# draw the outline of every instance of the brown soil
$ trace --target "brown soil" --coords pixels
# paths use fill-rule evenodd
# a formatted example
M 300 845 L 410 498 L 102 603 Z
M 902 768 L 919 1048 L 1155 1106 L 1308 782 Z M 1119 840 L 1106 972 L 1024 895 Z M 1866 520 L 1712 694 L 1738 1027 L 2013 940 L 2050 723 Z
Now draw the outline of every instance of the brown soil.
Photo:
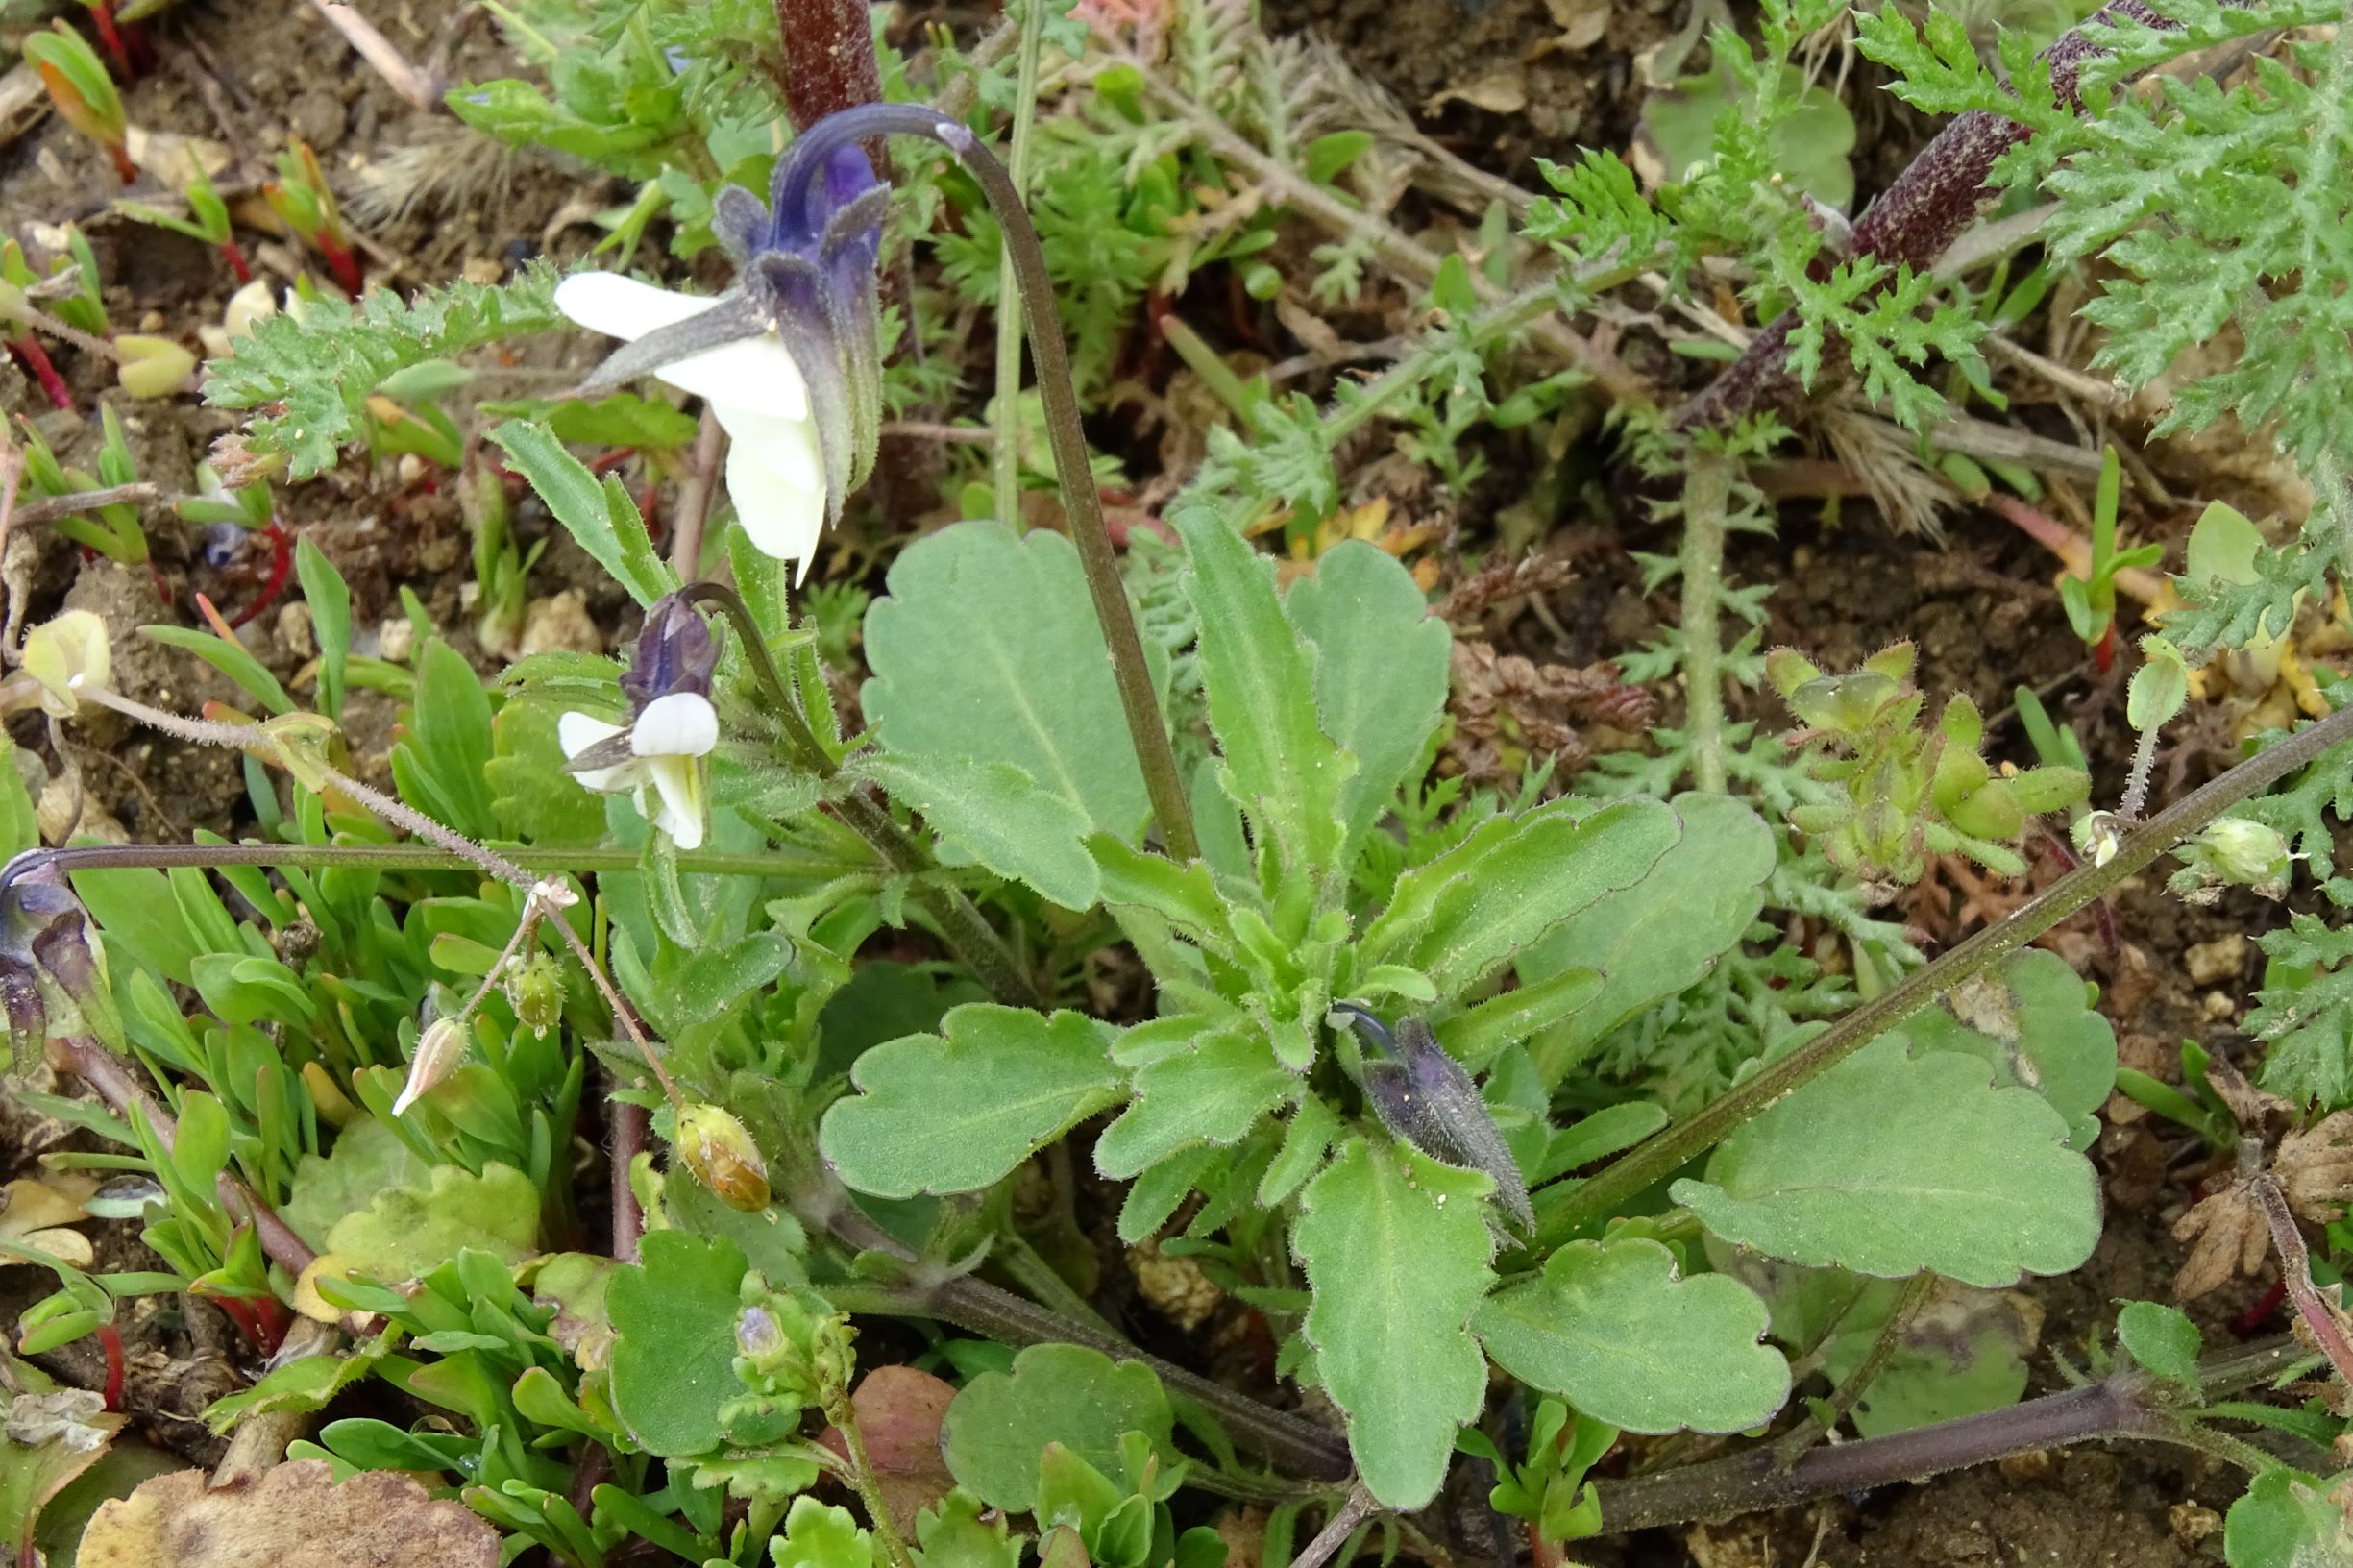
M 199 0 L 151 24 L 172 68 L 128 94 L 140 126 L 224 140 L 259 163 L 297 127 L 354 191 L 366 170 L 407 160 L 429 171 L 406 212 L 369 225 L 371 270 L 399 283 L 496 276 L 544 247 L 576 254 L 591 236 L 576 224 L 614 194 L 536 160 L 453 143 L 446 122 L 414 113 L 354 59 L 309 6 Z M 1843 667 L 1901 637 L 1918 644 L 1924 690 L 1971 693 L 1989 716 L 2006 714 L 2015 685 L 2036 686 L 2062 718 L 2077 718 L 2096 759 L 2096 794 L 2112 798 L 2124 772 L 2120 687 L 2093 673 L 2058 608 L 2048 559 L 1990 514 L 1961 513 L 1944 548 L 1896 536 L 1852 502 L 1841 527 L 1826 528 L 1794 506 L 1777 540 L 1744 542 L 1728 564 L 1738 577 L 1778 583 L 1770 636 Z M 2052 1456 L 1727 1527 L 1594 1544 L 1591 1561 L 1722 1568 L 1815 1560 L 1829 1565 L 2121 1564 L 2159 1568 L 2214 1560 L 2213 1512 L 2227 1507 L 2237 1480 L 2172 1451 L 2132 1448 Z M 1635 56 L 1675 36 L 1688 17 L 1686 0 L 1629 0 L 1597 42 L 1562 45 L 1583 7 L 1568 0 L 1279 0 L 1266 8 L 1273 26 L 1325 28 L 1367 73 L 1418 111 L 1428 127 L 1473 161 L 1528 182 L 1532 156 L 1565 157 L 1580 143 L 1625 147 L 1641 105 Z M 0 151 L 0 230 L 20 236 L 67 217 L 87 220 L 116 322 L 186 337 L 218 317 L 233 282 L 208 249 L 104 215 L 113 178 L 97 151 L 54 120 Z M 318 541 L 351 580 L 363 647 L 407 587 L 466 646 L 459 586 L 470 576 L 463 522 L 446 489 L 354 461 L 315 483 L 281 488 L 286 526 Z M 199 592 L 230 613 L 256 600 L 270 568 L 264 545 L 208 563 L 196 533 L 150 521 L 168 607 L 149 580 L 43 536 L 29 562 L 28 621 L 85 604 L 108 617 L 128 692 L 183 709 L 233 692 L 189 660 L 140 647 L 131 628 L 158 619 L 194 625 Z M 2177 1145 L 2143 1124 L 2102 1140 L 2112 1197 L 2108 1236 L 2084 1272 L 2032 1286 L 2047 1313 L 2035 1390 L 2063 1386 L 2059 1357 L 2079 1366 L 2121 1297 L 2164 1298 L 2182 1251 L 2166 1227 L 2184 1200 Z M 2059 943 L 2071 960 L 2135 1001 L 2122 1026 L 2129 1060 L 2159 1072 L 2185 1033 L 2213 1031 L 2180 957 L 2191 944 L 2279 918 L 2252 905 L 2195 912 L 2142 887 L 2120 900 L 2120 955 L 2083 921 Z M 55 770 L 77 765 L 93 801 L 134 837 L 178 840 L 198 827 L 231 831 L 247 815 L 236 759 L 145 736 L 56 757 L 38 722 L 23 721 L 12 738 Z M 1567 529 L 1583 574 L 1549 604 L 1566 643 L 1532 615 L 1492 630 L 1517 651 L 1581 664 L 1640 645 L 1674 606 L 1643 599 L 1628 550 L 1660 548 L 1650 526 L 1597 517 Z M 160 1440 L 200 1460 L 215 1452 L 187 1420 L 238 1352 L 208 1307 L 145 1309 L 129 1323 L 135 1401 Z M 144 477 L 179 490 L 230 417 L 183 402 L 119 404 Z M 533 598 L 579 585 L 609 644 L 628 634 L 625 598 L 561 535 L 533 574 Z M 0 404 L 28 415 L 67 462 L 94 467 L 97 421 L 51 411 L 13 366 L 0 359 Z M 445 41 L 453 7 L 421 0 L 383 12 L 396 44 L 422 59 Z M 273 610 L 258 617 L 255 650 L 284 679 L 303 665 L 301 639 Z M 352 719 L 360 766 L 380 765 L 390 736 L 387 705 L 362 697 Z M 12 1173 L 60 1135 L 11 1114 L 0 1125 Z M 65 350 L 57 356 L 87 408 L 102 387 L 101 368 Z M 2260 1293 L 2252 1281 L 2200 1307 L 2214 1333 Z M 42 1291 L 14 1272 L 0 1278 L 0 1322 Z M 475 27 L 455 46 L 494 70 L 488 29 Z M 94 1376 L 85 1346 L 59 1359 L 59 1370 L 87 1385 Z M 527 546 L 549 527 L 528 505 L 516 518 Z M 1998 731 L 1994 749 L 2023 762 L 2015 729 Z M 2211 758 L 2189 757 L 2187 781 L 2205 776 Z

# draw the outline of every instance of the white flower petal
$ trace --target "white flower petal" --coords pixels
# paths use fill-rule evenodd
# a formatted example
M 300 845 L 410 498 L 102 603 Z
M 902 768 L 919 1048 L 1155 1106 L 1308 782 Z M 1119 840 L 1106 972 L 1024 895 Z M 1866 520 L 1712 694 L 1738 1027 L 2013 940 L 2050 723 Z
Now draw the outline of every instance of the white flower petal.
M 704 837 L 704 811 L 702 796 L 702 765 L 698 758 L 686 756 L 664 756 L 650 762 L 650 778 L 658 796 L 658 807 L 651 819 L 653 825 L 671 839 L 677 848 L 690 851 L 699 847 Z
M 740 340 L 674 362 L 654 373 L 664 381 L 720 404 L 735 404 L 781 420 L 807 420 L 811 409 L 803 373 L 773 332 L 760 337 Z
M 708 698 L 695 692 L 674 692 L 651 700 L 638 717 L 631 732 L 631 749 L 638 758 L 705 756 L 715 748 L 719 735 L 716 710 Z
M 624 726 L 612 724 L 582 712 L 566 712 L 558 718 L 558 741 L 568 760 L 574 758 L 599 743 L 625 732 Z M 634 786 L 641 766 L 634 761 L 607 768 L 588 770 L 572 775 L 583 788 L 594 793 L 615 793 Z
M 727 463 L 727 487 L 746 533 L 757 550 L 772 557 L 799 562 L 794 583 L 796 587 L 805 578 L 825 521 L 826 505 L 821 490 L 806 490 L 789 484 L 777 472 L 739 444 L 732 447 Z
M 633 341 L 650 331 L 700 314 L 718 303 L 715 298 L 678 294 L 615 272 L 582 272 L 566 277 L 557 284 L 552 300 L 558 309 L 575 323 L 606 335 Z
M 731 438 L 733 449 L 774 472 L 784 483 L 794 488 L 822 493 L 824 482 L 820 437 L 814 419 L 782 419 L 744 404 L 714 400 L 711 409 Z
M 659 379 L 685 391 L 718 401 L 728 401 L 781 419 L 807 419 L 810 409 L 804 377 L 773 332 L 759 337 L 742 340 L 676 361 L 655 373 Z M 617 273 L 586 272 L 567 276 L 557 286 L 553 302 L 568 318 L 585 328 L 632 342 L 653 331 L 699 315 L 719 303 L 716 297 L 680 295 Z

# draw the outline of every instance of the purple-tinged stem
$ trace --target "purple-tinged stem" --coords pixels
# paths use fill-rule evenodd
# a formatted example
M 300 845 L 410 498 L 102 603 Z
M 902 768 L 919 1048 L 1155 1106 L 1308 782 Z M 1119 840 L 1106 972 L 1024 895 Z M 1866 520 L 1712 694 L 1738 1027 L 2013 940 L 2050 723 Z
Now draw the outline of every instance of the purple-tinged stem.
M 1930 141 L 1852 228 L 1851 254 L 1919 270 L 1933 263 L 1975 217 L 1993 192 L 1986 183 L 1998 156 L 2031 137 L 2029 128 L 1983 110 L 1961 113 Z M 1738 360 L 1673 415 L 1675 429 L 1728 426 L 1761 406 L 1791 402 L 1802 389 L 1788 367 L 1790 336 L 1798 321 L 1794 312 L 1785 312 L 1752 339 Z M 2098 28 L 2126 21 L 2163 29 L 2173 25 L 2140 0 L 2113 0 L 2096 13 L 2058 38 L 2042 53 L 2056 99 L 2073 110 L 2081 108 L 2078 77 L 2085 62 L 2105 53 L 2091 37 Z
M 2280 1258 L 2285 1286 L 2316 1343 L 2342 1381 L 2353 1387 L 2353 1345 L 2348 1344 L 2337 1313 L 2320 1295 L 2311 1277 L 2309 1252 L 2278 1180 L 2267 1172 L 2249 1185 L 2262 1210 Z

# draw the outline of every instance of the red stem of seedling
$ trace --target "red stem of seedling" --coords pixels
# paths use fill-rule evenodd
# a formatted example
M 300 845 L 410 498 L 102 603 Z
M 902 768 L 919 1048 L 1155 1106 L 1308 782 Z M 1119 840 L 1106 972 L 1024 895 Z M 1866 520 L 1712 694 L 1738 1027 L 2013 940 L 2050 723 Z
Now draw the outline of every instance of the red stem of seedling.
M 114 20 L 110 7 L 102 0 L 89 6 L 95 27 L 105 47 L 115 62 L 124 83 L 129 84 L 135 76 L 132 59 Z
M 291 574 L 294 552 L 291 539 L 274 517 L 259 534 L 271 542 L 272 561 L 270 574 L 257 600 L 228 623 L 231 629 L 242 626 L 274 604 L 282 593 Z
M 109 151 L 122 184 L 129 185 L 136 181 L 139 171 L 129 156 L 125 147 L 120 144 L 109 144 Z
M 21 338 L 10 341 L 8 347 L 30 370 L 55 407 L 61 410 L 69 410 L 76 407 L 75 400 L 40 343 L 29 334 Z
M 322 233 L 317 242 L 335 282 L 351 299 L 357 300 L 363 291 L 364 280 L 358 261 L 351 249 Z
M 623 447 L 604 453 L 589 465 L 592 475 L 601 477 L 616 468 L 635 454 L 635 448 Z
M 250 282 L 253 275 L 241 249 L 233 238 L 228 238 L 219 243 L 219 249 L 231 267 L 238 282 L 242 284 Z
M 107 1371 L 104 1391 L 105 1409 L 109 1411 L 120 1410 L 125 1376 L 125 1358 L 123 1341 L 116 1326 L 110 1323 L 101 1326 L 96 1333 L 106 1354 Z
M 2103 675 L 2110 672 L 2114 660 L 2117 638 L 2117 625 L 2112 618 L 2093 650 L 2096 671 Z

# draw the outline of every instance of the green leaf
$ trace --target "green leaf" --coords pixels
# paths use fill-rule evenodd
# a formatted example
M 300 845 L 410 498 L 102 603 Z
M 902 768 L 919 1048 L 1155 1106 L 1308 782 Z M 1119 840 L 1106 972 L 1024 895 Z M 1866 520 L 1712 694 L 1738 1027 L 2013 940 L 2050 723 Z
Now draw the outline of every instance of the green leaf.
M 344 689 L 344 673 L 351 641 L 351 600 L 348 587 L 337 570 L 307 533 L 296 541 L 295 569 L 310 612 L 313 631 L 320 653 L 318 680 L 319 711 L 331 719 L 340 720 Z
M 902 805 L 919 812 L 940 838 L 996 874 L 1027 883 L 1051 902 L 1075 911 L 1091 908 L 1100 893 L 1096 863 L 1082 843 L 1093 826 L 1079 803 L 1042 788 L 1020 767 L 1007 762 L 986 763 L 936 754 L 885 754 L 868 758 L 860 765 Z
M 639 1262 L 615 1269 L 605 1289 L 605 1304 L 616 1337 L 610 1355 L 610 1395 L 615 1412 L 645 1450 L 667 1458 L 699 1454 L 719 1446 L 722 1436 L 720 1407 L 748 1392 L 733 1369 L 746 1259 L 731 1241 L 656 1229 L 641 1237 Z
M 1004 1177 L 1044 1143 L 1120 1098 L 1126 1075 L 1110 1061 L 1111 1030 L 1076 1013 L 1042 1014 L 990 1004 L 967 1004 L 947 1013 L 942 1035 L 913 1035 L 869 1050 L 856 1064 L 852 1080 L 862 1092 L 830 1106 L 821 1125 L 820 1146 L 842 1178 L 857 1190 L 886 1197 L 977 1190 Z
M 17 1394 L 5 1408 L 11 1433 L 44 1433 L 38 1440 L 20 1440 L 14 1435 L 0 1437 L 0 1538 L 14 1560 L 26 1561 L 43 1507 L 69 1483 L 106 1456 L 112 1433 L 121 1426 L 123 1417 L 90 1412 L 49 1411 L 40 1407 L 62 1396 L 48 1392 Z
M 141 625 L 140 634 L 152 641 L 191 652 L 237 684 L 272 715 L 282 715 L 294 712 L 296 706 L 277 678 L 250 650 L 208 630 L 166 625 Z
M 246 436 L 257 453 L 284 453 L 290 457 L 289 477 L 299 482 L 334 466 L 342 444 L 362 438 L 367 399 L 394 371 L 488 342 L 566 325 L 551 301 L 556 270 L 535 262 L 502 285 L 464 283 L 421 291 L 405 299 L 395 289 L 370 289 L 355 307 L 337 298 L 306 300 L 299 319 L 291 312 L 271 316 L 238 338 L 232 358 L 208 362 L 203 389 L 207 404 L 220 407 L 268 410 L 245 421 Z
M 289 1199 L 278 1207 L 279 1215 L 313 1249 L 323 1248 L 337 1221 L 367 1207 L 378 1194 L 393 1189 L 422 1186 L 429 1180 L 430 1168 L 392 1128 L 371 1116 L 354 1121 L 339 1134 L 328 1155 L 304 1154 L 297 1163 Z
M 873 675 L 861 690 L 864 710 L 890 756 L 910 760 L 935 757 L 1014 765 L 1045 790 L 1082 808 L 1094 826 L 1132 843 L 1150 812 L 1140 771 L 1127 743 L 1125 720 L 1075 549 L 1065 536 L 1042 529 L 1022 538 L 998 522 L 968 522 L 951 526 L 904 549 L 888 573 L 889 594 L 867 610 L 864 644 Z
M 1247 1136 L 1262 1116 L 1302 1091 L 1303 1082 L 1278 1063 L 1263 1034 L 1252 1028 L 1207 1032 L 1184 1049 L 1150 1063 L 1135 1074 L 1135 1099 L 1095 1143 L 1094 1157 L 1098 1172 L 1115 1179 L 1130 1179 L 1178 1150 L 1202 1142 L 1230 1146 Z
M 1514 968 L 1524 988 L 1578 968 L 1597 969 L 1605 979 L 1601 994 L 1530 1046 L 1543 1081 L 1556 1084 L 1593 1045 L 1627 1018 L 1697 983 L 1743 938 L 1762 908 L 1762 887 L 1777 862 L 1772 832 L 1752 809 L 1730 796 L 1694 792 L 1678 796 L 1672 803 L 1683 834 L 1641 879 L 1590 904 L 1517 958 Z M 1443 1027 L 1438 1032 L 1453 1049 L 1453 1039 Z
M 39 840 L 36 809 L 17 762 L 18 750 L 13 743 L 0 736 L 0 861 L 37 845 Z
M 1361 964 L 1396 963 L 1425 972 L 1442 994 L 1462 992 L 1601 895 L 1636 884 L 1676 843 L 1681 830 L 1675 814 L 1660 802 L 1629 799 L 1576 818 L 1565 802 L 1517 818 L 1497 818 L 1483 823 L 1455 848 L 1400 877 L 1392 902 L 1368 929 L 1361 947 Z
M 960 1487 L 919 1514 L 915 1528 L 921 1568 L 1020 1568 L 1021 1538 L 1012 1536 L 1003 1515 L 991 1508 L 988 1520 L 983 1520 L 984 1503 Z
M 1174 511 L 1171 520 L 1185 542 L 1189 567 L 1189 588 L 1200 625 L 1198 655 L 1211 723 L 1218 738 L 1224 786 L 1294 874 L 1341 874 L 1339 812 L 1350 765 L 1319 724 L 1314 673 L 1298 629 L 1285 616 L 1275 592 L 1273 567 L 1213 508 L 1189 507 Z
M 2282 1466 L 2260 1473 L 2227 1513 L 2224 1533 L 2224 1555 L 2231 1568 L 2340 1568 L 2353 1557 L 2353 1532 L 2341 1508 L 2330 1499 L 2333 1483 Z
M 558 736 L 561 709 L 555 702 L 534 698 L 512 698 L 499 709 L 493 723 L 495 754 L 485 770 L 501 834 L 541 847 L 598 845 L 604 839 L 606 821 L 602 797 L 584 790 L 574 776 L 563 771 L 564 758 Z
M 523 475 L 576 541 L 644 607 L 678 586 L 675 576 L 654 551 L 640 513 L 625 488 L 609 476 L 602 483 L 548 430 L 522 421 L 506 421 L 489 431 L 488 438 L 505 452 L 514 469 Z
M 1340 791 L 1340 814 L 1350 845 L 1376 822 L 1421 759 L 1430 735 L 1442 718 L 1447 695 L 1452 639 L 1444 622 L 1430 613 L 1423 592 L 1399 559 L 1366 541 L 1348 539 L 1318 558 L 1313 575 L 1296 581 L 1286 596 L 1285 613 L 1316 649 L 1313 690 L 1322 730 L 1357 758 L 1357 770 Z
M 387 1346 L 380 1337 L 375 1344 L 343 1355 L 318 1354 L 304 1356 L 271 1371 L 247 1389 L 216 1400 L 204 1410 L 203 1418 L 216 1434 L 224 1433 L 248 1415 L 275 1411 L 315 1412 L 326 1408 L 343 1389 L 371 1374 Z
M 593 402 L 568 400 L 548 410 L 544 423 L 555 439 L 562 443 L 645 449 L 681 447 L 696 440 L 700 424 L 696 417 L 667 404 L 625 393 L 614 393 Z
M 971 1379 L 950 1403 L 941 1430 L 941 1452 L 957 1482 L 988 1505 L 1010 1513 L 1028 1512 L 1036 1503 L 1041 1455 L 1048 1443 L 1058 1443 L 1101 1472 L 1122 1473 L 1118 1438 L 1129 1431 L 1144 1433 L 1156 1452 L 1172 1458 L 1173 1412 L 1157 1376 L 1140 1360 L 1115 1362 L 1099 1351 L 1070 1344 L 1040 1344 L 1020 1351 L 1008 1372 L 986 1372 Z
M 1493 1188 L 1487 1177 L 1439 1164 L 1394 1144 L 1359 1136 L 1307 1187 L 1292 1240 L 1314 1295 L 1303 1328 L 1324 1385 L 1347 1417 L 1350 1446 L 1361 1479 L 1378 1502 L 1400 1510 L 1418 1508 L 1434 1498 L 1444 1477 L 1458 1429 L 1478 1417 L 1485 1394 L 1485 1363 L 1465 1326 L 1491 1280 L 1491 1242 L 1480 1203 Z
M 815 1497 L 804 1494 L 794 1499 L 787 1516 L 783 1536 L 772 1541 L 771 1549 L 774 1568 L 872 1568 L 874 1557 L 872 1538 L 845 1507 L 820 1503 Z
M 1499 1291 L 1479 1307 L 1471 1325 L 1496 1364 L 1535 1388 L 1561 1396 L 1581 1411 L 1624 1430 L 1654 1434 L 1684 1429 L 1727 1433 L 1760 1424 L 1779 1409 L 1790 1391 L 1790 1370 L 1780 1353 L 1759 1342 L 1768 1327 L 1768 1311 L 1756 1295 L 1734 1279 L 1715 1273 L 1679 1280 L 1674 1253 L 1654 1239 L 1628 1238 L 1605 1242 L 1575 1240 L 1552 1254 L 1538 1279 Z
M 2113 1028 L 2092 1006 L 2086 984 L 2059 955 L 2036 948 L 2010 956 L 1994 971 L 1978 975 L 1945 995 L 1938 1006 L 1917 1016 L 1902 1027 L 1918 1049 L 1953 1050 L 1977 1056 L 1994 1066 L 1998 1085 L 2019 1084 L 2041 1093 L 2070 1123 L 2071 1147 L 2087 1152 L 2100 1130 L 2096 1113 L 2114 1090 L 2118 1059 Z
M 1889 1035 L 1786 1096 L 1733 1133 L 1708 1163 L 1707 1181 L 1679 1180 L 1670 1192 L 1717 1236 L 1780 1259 L 1893 1278 L 1927 1269 L 1984 1287 L 2013 1285 L 2023 1273 L 2063 1274 L 2088 1259 L 2100 1230 L 2096 1179 L 2087 1160 L 2068 1148 L 2065 1118 L 2033 1090 L 1992 1085 L 1985 1064 L 1956 1052 L 1929 1051 L 1914 1057 L 1901 1035 Z
M 1796 65 L 1778 65 L 1786 80 L 1782 90 L 1798 97 L 1798 110 L 1774 127 L 1765 144 L 1776 167 L 1795 188 L 1834 208 L 1844 211 L 1853 200 L 1854 177 L 1849 156 L 1855 142 L 1855 124 L 1837 94 L 1823 86 L 1806 86 Z M 1645 102 L 1641 120 L 1665 160 L 1667 180 L 1680 182 L 1692 164 L 1709 157 L 1719 117 L 1753 112 L 1755 90 L 1739 81 L 1730 61 L 1723 61 L 1710 74 L 1684 79 L 1653 93 Z
M 486 838 L 496 830 L 496 813 L 489 773 L 494 751 L 494 709 L 483 681 L 462 655 L 439 637 L 427 639 L 416 659 L 417 681 L 411 720 L 412 736 L 394 747 L 394 772 L 404 798 L 459 832 Z
M 2201 1334 L 2186 1313 L 2169 1305 L 2136 1300 L 2125 1304 L 2119 1311 L 2117 1329 L 2119 1342 L 2139 1365 L 2155 1375 L 2183 1385 L 2194 1392 L 2203 1382 L 2198 1363 L 2202 1346 Z
M 1877 1436 L 2008 1407 L 2018 1402 L 2028 1383 L 2027 1356 L 2034 1348 L 2037 1332 L 2036 1311 L 2014 1292 L 1985 1290 L 1939 1280 L 1930 1297 L 1898 1336 L 1895 1349 L 1850 1414 L 1858 1433 Z M 1856 1372 L 1880 1336 L 1902 1286 L 1901 1281 L 1858 1281 L 1862 1287 L 1820 1347 L 1825 1372 L 1836 1383 Z
M 295 1299 L 306 1314 L 330 1322 L 341 1315 L 319 1296 L 316 1282 L 321 1276 L 339 1279 L 355 1276 L 395 1286 L 454 1259 L 463 1248 L 487 1252 L 506 1263 L 518 1262 L 534 1251 L 539 1230 L 541 1197 L 528 1177 L 509 1165 L 492 1162 L 478 1176 L 453 1164 L 433 1167 L 428 1185 L 380 1191 L 366 1208 L 348 1214 L 330 1229 L 327 1247 L 304 1273 Z

